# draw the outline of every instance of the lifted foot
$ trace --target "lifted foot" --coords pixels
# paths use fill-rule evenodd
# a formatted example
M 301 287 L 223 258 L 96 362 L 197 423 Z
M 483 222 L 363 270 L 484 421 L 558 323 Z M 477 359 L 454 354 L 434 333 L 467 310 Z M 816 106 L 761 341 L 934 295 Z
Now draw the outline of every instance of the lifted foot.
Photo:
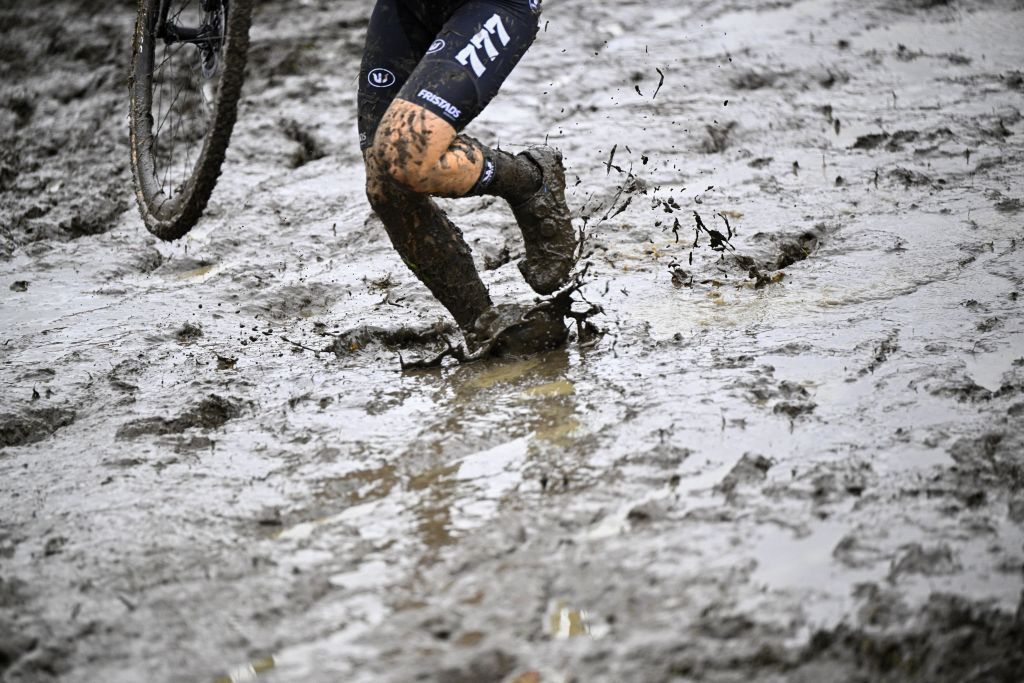
M 512 209 L 524 237 L 526 256 L 519 264 L 519 269 L 530 286 L 539 294 L 549 294 L 565 284 L 575 263 L 578 240 L 565 199 L 565 178 L 561 153 L 551 147 L 539 146 L 528 149 L 522 153 L 540 168 L 543 178 L 541 188 L 530 198 Z

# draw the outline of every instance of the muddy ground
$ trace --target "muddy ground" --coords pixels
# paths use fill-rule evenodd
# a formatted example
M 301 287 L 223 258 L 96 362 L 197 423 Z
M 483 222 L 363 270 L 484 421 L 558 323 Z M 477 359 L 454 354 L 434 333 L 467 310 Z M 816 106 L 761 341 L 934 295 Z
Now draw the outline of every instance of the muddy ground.
M 401 373 L 399 359 L 425 356 L 441 346 L 448 319 L 394 254 L 365 201 L 354 123 L 355 79 L 369 2 L 261 3 L 239 124 L 206 218 L 181 242 L 161 244 L 145 232 L 130 198 L 125 82 L 132 4 L 12 1 L 0 9 L 0 359 L 0 681 L 36 681 L 1024 681 L 1024 121 L 1024 5 L 1018 0 L 600 2 L 549 0 L 538 42 L 471 132 L 512 150 L 547 139 L 566 153 L 574 209 L 589 231 L 590 281 L 581 294 L 604 308 L 601 341 L 532 357 Z M 445 204 L 469 237 L 496 301 L 532 300 L 513 263 L 523 252 L 508 210 L 490 198 Z M 694 212 L 730 244 L 696 230 Z

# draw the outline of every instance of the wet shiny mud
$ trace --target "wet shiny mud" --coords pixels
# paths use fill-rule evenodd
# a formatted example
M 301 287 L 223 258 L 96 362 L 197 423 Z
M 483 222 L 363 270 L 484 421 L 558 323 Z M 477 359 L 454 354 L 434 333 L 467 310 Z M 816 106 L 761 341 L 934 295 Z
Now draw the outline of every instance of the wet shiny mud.
M 130 208 L 119 61 L 132 17 L 58 5 L 64 26 L 54 39 L 38 40 L 45 7 L 4 11 L 5 47 L 2 98 L 2 417 L 0 421 L 0 681 L 906 681 L 1021 680 L 1024 549 L 1024 373 L 1021 71 L 1024 10 L 1012 2 L 718 3 L 690 6 L 546 2 L 545 28 L 500 96 L 470 132 L 508 148 L 548 140 L 566 153 L 571 203 L 587 226 L 590 282 L 580 294 L 603 307 L 603 338 L 532 356 L 401 372 L 399 357 L 437 352 L 454 324 L 402 264 L 366 203 L 355 130 L 355 84 L 365 7 L 262 4 L 239 126 L 207 218 L 175 245 L 155 242 Z M 515 267 L 523 246 L 502 203 L 483 198 L 443 204 L 466 237 L 496 304 L 534 301 Z

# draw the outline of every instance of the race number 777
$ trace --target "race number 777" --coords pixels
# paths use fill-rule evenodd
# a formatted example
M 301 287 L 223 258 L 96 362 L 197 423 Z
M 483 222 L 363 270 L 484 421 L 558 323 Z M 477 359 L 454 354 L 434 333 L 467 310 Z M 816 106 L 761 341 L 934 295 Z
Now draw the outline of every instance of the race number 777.
M 491 62 L 499 56 L 499 51 L 495 46 L 491 38 L 492 35 L 497 35 L 502 47 L 507 46 L 511 40 L 498 13 L 494 15 L 484 23 L 484 28 L 472 37 L 469 44 L 455 55 L 457 60 L 464 65 L 470 65 L 478 78 L 486 71 L 486 67 L 480 58 L 477 51 L 483 48 Z

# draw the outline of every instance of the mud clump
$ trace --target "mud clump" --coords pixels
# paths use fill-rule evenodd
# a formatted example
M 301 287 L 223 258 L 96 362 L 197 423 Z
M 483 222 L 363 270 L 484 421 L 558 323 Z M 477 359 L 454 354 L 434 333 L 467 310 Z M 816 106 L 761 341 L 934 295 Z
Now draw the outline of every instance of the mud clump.
M 339 358 L 372 346 L 380 346 L 392 350 L 439 345 L 445 343 L 448 336 L 458 333 L 456 327 L 449 322 L 439 321 L 429 325 L 402 325 L 392 328 L 369 325 L 363 325 L 338 334 L 333 341 L 324 351 L 334 353 Z
M 659 501 L 651 500 L 632 507 L 628 512 L 625 519 L 632 524 L 637 525 L 664 520 L 668 517 L 668 511 L 665 505 Z
M 765 480 L 768 472 L 774 463 L 770 458 L 757 454 L 745 453 L 737 463 L 716 487 L 717 490 L 728 495 L 732 494 L 741 486 L 756 484 Z
M 793 264 L 806 259 L 819 245 L 819 235 L 814 232 L 807 232 L 794 236 L 782 236 L 777 242 L 779 253 L 773 267 L 778 270 L 783 269 Z
M 998 212 L 1011 214 L 1019 212 L 1024 208 L 1024 200 L 1018 198 L 1004 197 L 995 203 L 994 207 Z
M 737 124 L 735 121 L 705 125 L 705 135 L 701 142 L 699 147 L 702 152 L 709 154 L 724 152 L 731 144 Z
M 245 307 L 245 311 L 267 316 L 271 320 L 282 321 L 292 320 L 297 317 L 309 317 L 326 312 L 337 297 L 337 290 L 333 287 L 319 283 L 293 284 L 267 289 L 260 298 L 255 299 Z M 255 287 L 263 287 L 277 278 L 272 274 L 253 274 Z
M 9 640 L 6 636 L 4 627 L 0 624 L 0 674 L 3 674 L 5 683 L 34 683 L 57 680 L 71 669 L 69 661 L 71 654 L 71 647 L 61 642 L 49 642 L 41 643 L 38 638 L 21 634 L 13 635 Z
M 955 399 L 959 402 L 970 402 L 975 403 L 991 401 L 994 393 L 988 389 L 977 384 L 972 377 L 963 372 L 953 371 L 941 374 L 933 378 L 935 382 L 929 382 L 927 389 L 930 394 L 935 396 Z
M 1019 455 L 1024 452 L 1024 435 L 1020 432 L 990 431 L 976 437 L 960 439 L 951 446 L 949 454 L 957 464 L 956 473 L 958 477 L 973 485 L 981 485 L 994 488 L 1007 488 L 1014 492 L 1024 490 L 1024 462 Z
M 951 4 L 951 0 L 892 0 L 889 5 L 895 9 L 909 10 L 930 9 L 947 6 Z
M 892 354 L 899 350 L 899 346 L 897 340 L 899 335 L 899 331 L 895 331 L 879 342 L 875 347 L 870 361 L 865 368 L 861 369 L 858 374 L 862 377 L 872 372 L 872 374 L 888 360 Z
M 222 397 L 213 393 L 197 405 L 175 418 L 168 419 L 159 417 L 143 418 L 126 423 L 119 428 L 115 437 L 120 440 L 149 435 L 155 436 L 181 433 L 191 428 L 210 430 L 220 428 L 229 421 L 241 416 L 242 408 L 240 403 Z
M 915 574 L 927 576 L 948 575 L 960 570 L 961 566 L 951 548 L 947 545 L 926 548 L 917 543 L 905 547 L 900 555 L 893 561 L 889 574 L 889 580 L 896 580 L 899 576 L 907 574 Z
M 17 578 L 5 579 L 0 575 L 0 608 L 8 608 L 17 607 L 23 604 L 28 599 L 25 582 Z
M 1024 668 L 1024 621 L 1004 612 L 986 608 L 957 596 L 933 593 L 926 605 L 911 617 L 909 627 L 898 631 L 865 629 L 843 624 L 834 629 L 817 631 L 799 655 L 800 663 L 791 670 L 792 680 L 841 680 L 856 683 L 894 683 L 898 682 L 959 683 L 966 681 L 1019 681 Z
M 914 130 L 901 130 L 891 134 L 884 132 L 859 136 L 850 149 L 867 150 L 872 150 L 884 146 L 885 151 L 894 152 L 901 151 L 906 145 L 915 142 L 928 142 L 933 143 L 954 138 L 953 132 L 947 127 L 942 127 L 924 133 Z
M 730 85 L 737 90 L 742 90 L 751 91 L 773 86 L 780 78 L 782 74 L 770 71 L 747 69 L 730 79 Z
M 290 167 L 294 169 L 303 166 L 308 163 L 322 158 L 327 155 L 322 142 L 308 130 L 293 119 L 288 119 L 281 122 L 282 130 L 289 139 L 299 144 L 290 159 Z
M 188 322 L 175 332 L 175 338 L 178 343 L 182 345 L 190 344 L 203 336 L 203 330 L 199 325 Z
M 119 391 L 128 392 L 135 392 L 138 388 L 137 381 L 145 366 L 140 360 L 130 359 L 121 362 L 114 366 L 108 375 L 108 380 L 111 386 Z
M 61 428 L 70 425 L 75 419 L 76 415 L 74 411 L 69 409 L 53 407 L 47 407 L 28 410 L 20 414 L 6 414 L 0 415 L 0 447 L 9 447 L 26 445 L 40 441 L 48 437 Z
M 0 619 L 0 674 L 4 681 L 31 680 L 23 675 L 24 667 L 18 663 L 23 663 L 37 650 L 39 643 L 37 638 L 24 632 L 21 628 Z M 0 588 L 4 584 L 0 579 Z
M 813 412 L 817 405 L 811 398 L 807 389 L 797 383 L 785 380 L 776 384 L 773 377 L 774 367 L 765 365 L 753 370 L 753 379 L 741 379 L 732 386 L 743 391 L 750 402 L 756 405 L 764 405 L 773 399 L 777 399 L 771 411 L 775 414 L 784 414 L 795 420 L 799 416 Z
M 437 683 L 476 683 L 480 681 L 500 681 L 513 672 L 516 666 L 516 657 L 500 649 L 494 649 L 482 652 L 471 659 L 466 665 L 459 667 L 451 667 L 443 669 L 439 672 L 436 679 Z
M 748 272 L 748 276 L 760 283 L 770 280 L 764 271 L 779 271 L 808 258 L 820 245 L 822 237 L 829 231 L 824 224 L 818 224 L 813 229 L 795 233 L 770 233 L 760 232 L 753 235 L 747 242 L 760 253 L 748 254 L 734 254 L 733 259 L 738 266 Z
M 933 182 L 931 177 L 921 172 L 901 167 L 894 169 L 887 174 L 891 179 L 907 188 L 914 186 L 931 186 Z
M 781 398 L 773 407 L 773 413 L 786 415 L 791 419 L 795 419 L 803 415 L 809 414 L 815 410 L 816 404 L 810 398 L 810 394 L 804 387 L 792 382 L 784 381 L 779 384 L 778 391 Z

